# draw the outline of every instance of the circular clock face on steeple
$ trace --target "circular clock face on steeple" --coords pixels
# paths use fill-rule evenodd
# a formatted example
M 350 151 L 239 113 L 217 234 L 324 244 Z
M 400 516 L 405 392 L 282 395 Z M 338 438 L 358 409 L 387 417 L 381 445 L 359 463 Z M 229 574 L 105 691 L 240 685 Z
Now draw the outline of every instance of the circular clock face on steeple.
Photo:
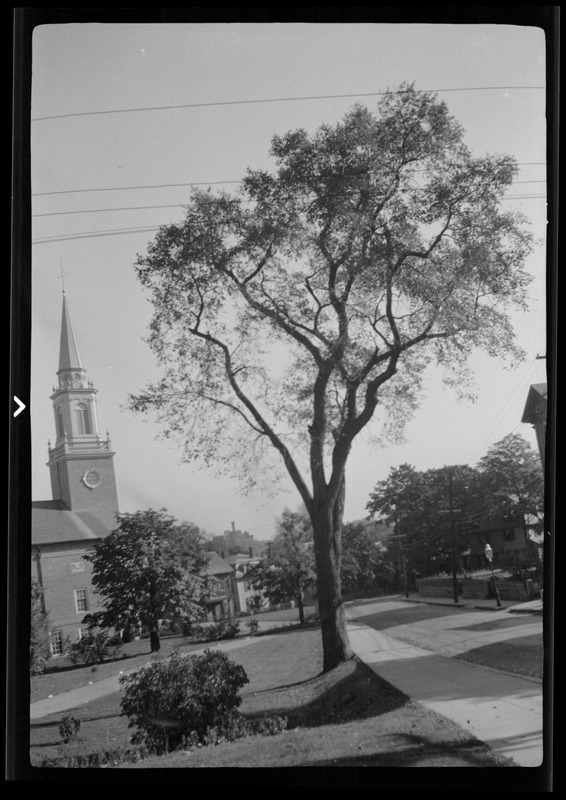
M 75 381 L 79 381 L 81 377 L 80 374 L 81 373 L 75 373 L 73 377 Z
M 90 470 L 85 473 L 81 479 L 85 486 L 90 489 L 94 489 L 98 486 L 100 479 L 99 474 L 94 470 Z

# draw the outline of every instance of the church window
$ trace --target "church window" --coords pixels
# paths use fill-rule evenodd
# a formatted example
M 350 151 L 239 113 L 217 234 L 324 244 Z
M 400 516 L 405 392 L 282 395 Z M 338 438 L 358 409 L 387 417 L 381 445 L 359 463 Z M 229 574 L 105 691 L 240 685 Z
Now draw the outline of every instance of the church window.
M 63 638 L 61 630 L 55 630 L 51 631 L 50 635 L 51 643 L 50 641 L 52 655 L 55 656 L 62 655 L 63 651 Z
M 76 612 L 79 613 L 84 612 L 88 610 L 87 595 L 87 589 L 74 589 Z
M 92 433 L 90 421 L 90 417 L 88 407 L 83 403 L 79 403 L 76 408 L 77 422 L 77 429 L 79 434 L 88 434 Z

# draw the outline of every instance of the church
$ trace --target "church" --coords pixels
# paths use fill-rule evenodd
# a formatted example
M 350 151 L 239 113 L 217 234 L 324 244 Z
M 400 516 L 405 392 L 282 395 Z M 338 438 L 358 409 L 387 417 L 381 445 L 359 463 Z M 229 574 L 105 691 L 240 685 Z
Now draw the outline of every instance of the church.
M 112 449 L 108 435 L 101 437 L 96 405 L 97 390 L 87 376 L 79 351 L 71 323 L 66 297 L 63 292 L 63 301 L 57 383 L 52 395 L 55 435 L 54 446 L 49 441 L 47 466 L 50 473 L 52 499 L 32 502 L 32 579 L 38 583 L 42 593 L 44 610 L 48 615 L 51 652 L 53 656 L 62 655 L 67 639 L 74 643 L 86 632 L 82 622 L 86 614 L 99 610 L 96 595 L 91 584 L 91 565 L 84 557 L 93 550 L 95 544 L 116 528 L 116 516 L 119 510 Z

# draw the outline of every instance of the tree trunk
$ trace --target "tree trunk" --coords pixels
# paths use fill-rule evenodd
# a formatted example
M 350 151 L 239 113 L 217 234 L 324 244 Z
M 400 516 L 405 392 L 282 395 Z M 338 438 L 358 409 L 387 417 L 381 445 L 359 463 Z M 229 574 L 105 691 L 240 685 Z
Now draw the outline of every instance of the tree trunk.
M 303 594 L 301 584 L 300 586 L 300 582 L 297 589 L 297 593 L 296 597 L 299 613 L 299 621 L 302 626 L 305 622 L 304 608 L 303 599 Z
M 160 643 L 159 634 L 156 627 L 150 629 L 150 649 L 152 653 L 160 651 Z
M 323 671 L 327 672 L 354 656 L 350 645 L 342 599 L 340 570 L 343 497 L 340 497 L 332 508 L 327 500 L 317 505 L 315 500 L 313 515 L 314 544 L 316 564 L 318 600 L 323 648 Z

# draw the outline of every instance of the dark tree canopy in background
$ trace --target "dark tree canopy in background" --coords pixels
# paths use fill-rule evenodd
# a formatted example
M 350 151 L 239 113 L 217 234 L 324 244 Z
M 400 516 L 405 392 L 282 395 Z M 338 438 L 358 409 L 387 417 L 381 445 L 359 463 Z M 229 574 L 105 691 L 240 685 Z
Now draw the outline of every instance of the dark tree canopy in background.
M 432 574 L 448 566 L 448 555 L 451 547 L 450 506 L 454 509 L 456 518 L 466 524 L 475 524 L 501 512 L 510 518 L 522 518 L 525 527 L 527 514 L 536 518 L 543 508 L 544 494 L 544 478 L 538 455 L 525 439 L 518 435 L 512 434 L 490 447 L 475 467 L 463 465 L 420 471 L 407 463 L 393 468 L 386 479 L 378 482 L 371 494 L 366 508 L 372 517 L 394 524 L 396 532 L 402 534 L 405 552 L 411 569 L 415 568 L 422 574 Z M 456 544 L 465 545 L 464 535 Z
M 195 459 L 253 480 L 252 464 L 267 469 L 264 457 L 277 456 L 300 494 L 313 526 L 325 670 L 351 656 L 340 594 L 340 553 L 346 465 L 353 443 L 382 404 L 390 427 L 398 430 L 418 401 L 424 369 L 437 362 L 455 387 L 465 385 L 467 357 L 478 348 L 492 355 L 517 358 L 508 311 L 524 305 L 529 278 L 523 265 L 532 243 L 520 217 L 501 208 L 501 200 L 517 173 L 516 163 L 506 155 L 474 157 L 463 142 L 463 130 L 436 95 L 405 85 L 384 95 L 375 114 L 357 105 L 336 125 L 324 125 L 312 135 L 301 129 L 272 138 L 273 173 L 249 169 L 239 195 L 194 191 L 182 221 L 162 227 L 137 264 L 137 273 L 155 308 L 148 340 L 163 370 L 163 379 L 131 399 L 132 409 L 157 412 L 165 434 L 180 438 L 187 461 Z

